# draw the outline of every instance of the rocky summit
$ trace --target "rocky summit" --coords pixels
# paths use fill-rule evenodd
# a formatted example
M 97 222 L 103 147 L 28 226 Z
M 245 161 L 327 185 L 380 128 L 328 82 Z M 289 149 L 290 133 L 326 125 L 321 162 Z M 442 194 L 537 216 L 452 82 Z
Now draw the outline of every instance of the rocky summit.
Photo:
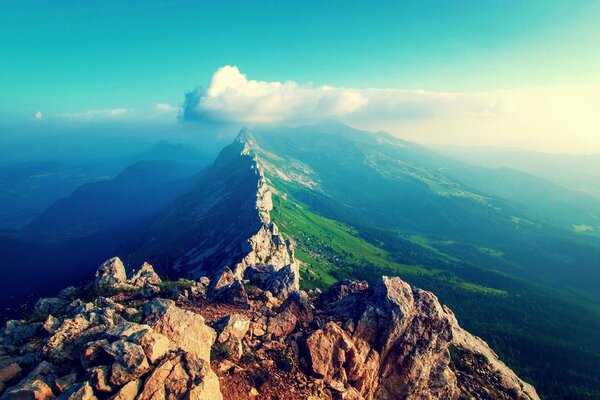
M 215 281 L 205 277 L 195 280 L 162 281 L 148 263 L 128 276 L 120 259 L 112 258 L 101 265 L 87 286 L 65 288 L 54 297 L 39 299 L 30 318 L 6 322 L 0 341 L 0 399 L 365 399 L 538 399 L 535 389 L 522 381 L 502 363 L 485 342 L 462 329 L 451 311 L 440 303 L 432 293 L 412 287 L 398 278 L 384 277 L 370 285 L 365 282 L 342 281 L 325 291 L 300 291 L 284 271 L 267 268 L 256 269 L 243 280 L 235 279 L 229 270 Z M 237 282 L 236 288 L 221 284 L 223 279 Z M 229 292 L 227 297 L 221 291 L 225 286 Z

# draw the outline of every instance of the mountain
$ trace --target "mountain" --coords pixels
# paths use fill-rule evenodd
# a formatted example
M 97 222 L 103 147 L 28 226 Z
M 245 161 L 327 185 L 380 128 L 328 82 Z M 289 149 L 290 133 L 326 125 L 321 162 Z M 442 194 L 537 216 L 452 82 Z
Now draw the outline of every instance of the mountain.
M 38 162 L 22 162 L 3 165 L 0 169 L 0 228 L 16 230 L 21 228 L 60 198 L 67 196 L 80 185 L 91 182 L 110 178 L 109 173 L 106 169 L 67 164 L 54 161 L 43 161 Z
M 234 261 L 259 249 L 263 258 L 281 267 L 290 261 L 282 244 L 295 249 L 304 288 L 324 288 L 346 278 L 374 281 L 381 275 L 400 276 L 409 283 L 432 291 L 454 310 L 466 328 L 487 340 L 497 353 L 522 376 L 534 382 L 545 398 L 556 399 L 577 395 L 581 398 L 599 397 L 600 375 L 593 366 L 599 363 L 600 324 L 598 319 L 599 243 L 593 236 L 582 236 L 553 219 L 543 219 L 541 210 L 522 206 L 515 198 L 479 185 L 495 178 L 495 171 L 464 164 L 383 133 L 373 134 L 330 123 L 310 127 L 243 130 L 233 144 L 225 148 L 194 190 L 163 212 L 140 237 L 118 253 L 134 264 L 148 258 L 166 277 L 213 275 L 227 265 L 235 277 L 243 276 L 248 263 Z M 543 186 L 548 183 L 527 175 L 530 182 Z M 480 178 L 462 181 L 467 172 Z M 272 206 L 268 219 L 262 216 Z M 273 223 L 278 229 L 265 228 Z
M 67 197 L 59 200 L 23 228 L 22 232 L 28 237 L 53 241 L 60 241 L 87 236 L 116 229 L 120 227 L 138 224 L 159 212 L 175 199 L 191 189 L 197 179 L 198 170 L 197 166 L 167 161 L 140 161 L 126 168 L 114 179 L 84 184 Z
M 271 194 L 265 184 L 264 178 L 246 143 L 239 138 L 223 150 L 192 191 L 181 198 L 154 221 L 140 242 L 132 245 L 135 251 L 130 257 L 139 259 L 148 257 L 165 273 L 178 276 L 185 275 L 196 278 L 228 265 L 237 276 L 243 273 L 244 265 L 257 260 L 281 268 L 292 263 L 287 244 L 281 237 L 276 226 L 270 222 Z
M 586 193 L 600 198 L 600 154 L 589 155 L 551 154 L 520 150 L 508 150 L 492 148 L 474 148 L 455 146 L 437 146 L 432 148 L 438 152 L 475 165 L 491 168 L 512 168 L 536 176 L 542 177 L 561 186 Z

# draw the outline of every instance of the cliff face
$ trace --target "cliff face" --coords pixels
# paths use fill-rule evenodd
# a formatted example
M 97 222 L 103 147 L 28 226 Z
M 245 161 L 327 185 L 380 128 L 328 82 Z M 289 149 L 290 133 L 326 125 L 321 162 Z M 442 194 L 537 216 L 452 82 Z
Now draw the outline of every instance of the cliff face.
M 272 209 L 271 194 L 254 151 L 251 137 L 243 131 L 234 142 L 223 150 L 211 167 L 207 170 L 197 188 L 174 204 L 157 219 L 133 251 L 134 259 L 142 257 L 158 264 L 161 270 L 169 271 L 170 275 L 189 276 L 194 278 L 215 273 L 227 266 L 239 280 L 243 278 L 247 266 L 268 265 L 277 270 L 288 266 L 297 273 L 298 267 L 294 259 L 292 245 L 280 235 L 276 225 L 271 222 L 269 213 Z
M 286 295 L 277 297 L 277 292 L 253 287 L 243 302 L 210 296 L 212 283 L 206 276 L 198 281 L 162 282 L 148 263 L 128 278 L 121 260 L 113 258 L 101 265 L 94 280 L 85 287 L 64 289 L 55 298 L 39 299 L 31 319 L 8 322 L 0 334 L 0 399 L 179 399 L 374 399 L 538 399 L 535 389 L 518 378 L 483 341 L 460 328 L 452 312 L 440 304 L 433 294 L 410 286 L 398 278 L 383 277 L 370 286 L 364 282 L 346 281 L 338 283 L 324 293 L 293 291 L 294 280 L 287 280 Z M 254 271 L 266 279 L 257 281 L 259 286 L 285 269 Z

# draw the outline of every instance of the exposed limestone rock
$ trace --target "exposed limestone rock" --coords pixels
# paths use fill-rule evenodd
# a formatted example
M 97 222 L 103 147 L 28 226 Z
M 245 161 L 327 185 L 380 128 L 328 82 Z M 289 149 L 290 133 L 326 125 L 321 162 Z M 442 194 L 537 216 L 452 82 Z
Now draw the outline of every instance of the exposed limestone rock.
M 4 391 L 7 384 L 17 378 L 21 375 L 22 370 L 19 364 L 13 362 L 6 365 L 0 366 L 0 392 Z
M 119 386 L 137 379 L 147 372 L 150 368 L 143 349 L 138 345 L 122 339 L 112 343 L 104 349 L 105 351 L 112 356 L 115 360 L 112 366 L 112 373 L 110 379 L 110 383 Z
M 50 399 L 55 397 L 49 384 L 55 376 L 56 372 L 56 367 L 48 362 L 42 361 L 17 385 L 7 390 L 4 397 L 12 400 L 29 399 L 43 400 Z
M 97 400 L 93 390 L 88 381 L 83 383 L 75 384 L 69 389 L 57 398 L 60 400 Z
M 277 270 L 271 265 L 258 264 L 247 267 L 244 277 L 252 284 L 262 289 L 268 291 L 278 298 L 283 299 L 287 298 L 291 292 L 299 290 L 299 266 L 295 261 L 294 263 L 281 268 Z
M 94 284 L 94 287 L 99 288 L 121 288 L 127 286 L 127 279 L 125 267 L 122 262 L 118 257 L 114 257 L 101 264 L 96 273 Z
M 148 360 L 152 364 L 154 364 L 165 356 L 169 350 L 170 343 L 168 338 L 161 334 L 154 332 L 150 327 L 131 334 L 128 338 L 128 340 L 141 346 Z
M 144 383 L 143 388 L 138 397 L 139 400 L 147 400 L 170 399 L 183 398 L 185 394 L 190 399 L 213 399 L 218 400 L 222 399 L 218 379 L 206 361 L 202 360 L 192 353 L 185 353 L 172 356 L 164 360 L 149 376 Z
M 145 261 L 141 268 L 133 274 L 131 278 L 128 281 L 128 283 L 134 286 L 141 287 L 148 285 L 156 285 L 161 283 L 162 281 L 152 266 Z
M 17 346 L 34 337 L 37 335 L 42 324 L 40 323 L 33 323 L 29 324 L 24 321 L 9 320 L 6 324 L 2 330 L 3 344 L 11 346 Z
M 137 380 L 128 383 L 123 386 L 117 393 L 113 398 L 113 400 L 132 400 L 136 399 L 138 394 L 141 387 L 141 380 Z
M 337 325 L 330 323 L 310 336 L 307 341 L 313 373 L 350 384 L 363 398 L 384 400 L 401 398 L 408 399 L 439 398 L 456 399 L 465 394 L 465 388 L 470 395 L 478 394 L 482 398 L 511 399 L 514 393 L 522 398 L 538 399 L 535 389 L 522 381 L 500 361 L 484 342 L 460 328 L 453 314 L 439 303 L 436 297 L 431 293 L 412 287 L 398 278 L 384 277 L 368 289 L 347 282 L 333 288 L 331 293 L 324 293 L 321 305 L 329 314 L 353 318 L 355 327 L 350 335 Z M 481 361 L 477 371 L 460 371 L 451 360 L 451 349 L 464 349 L 470 357 L 478 357 Z M 484 385 L 464 385 L 463 377 L 471 374 L 483 376 Z M 325 349 L 316 344 L 321 342 Z
M 152 301 L 145 306 L 144 311 L 146 318 L 146 322 L 152 324 L 154 331 L 164 335 L 170 340 L 173 349 L 180 349 L 194 354 L 204 361 L 210 361 L 210 350 L 216 339 L 216 332 L 211 328 L 205 324 L 205 320 L 202 316 L 189 311 L 183 310 L 175 306 L 175 302 L 171 300 L 158 299 Z
M 67 375 L 66 375 L 56 379 L 55 382 L 54 386 L 59 393 L 65 392 L 68 389 L 74 384 L 76 383 L 77 379 L 77 375 L 76 373 L 72 373 Z
M 227 267 L 223 267 L 214 274 L 208 289 L 208 295 L 213 299 L 232 304 L 247 304 L 248 298 L 244 287 L 239 278 L 235 276 L 231 270 Z
M 55 315 L 61 313 L 68 304 L 69 302 L 61 298 L 56 297 L 54 298 L 40 298 L 36 303 L 34 307 L 34 315 L 38 318 L 46 318 L 50 313 Z
M 293 288 L 290 265 L 276 268 L 272 265 L 257 264 L 246 267 L 246 278 L 263 290 L 253 289 L 245 303 L 227 302 L 217 296 L 195 297 L 185 288 L 174 288 L 172 295 L 177 301 L 154 297 L 143 299 L 131 291 L 120 291 L 86 302 L 75 298 L 69 305 L 62 297 L 59 319 L 48 313 L 44 322 L 8 321 L 0 337 L 0 391 L 5 390 L 0 399 L 97 399 L 205 399 L 273 397 L 295 399 L 406 400 L 441 399 L 539 400 L 534 388 L 523 382 L 503 364 L 485 342 L 463 330 L 450 310 L 442 305 L 432 293 L 414 288 L 397 278 L 384 277 L 369 286 L 364 282 L 342 281 L 316 298 Z M 214 277 L 209 292 L 231 295 L 242 280 L 226 267 Z M 219 363 L 214 372 L 210 367 L 210 353 L 215 341 L 227 347 L 232 357 Z M 142 289 L 152 285 L 151 279 L 139 284 Z M 111 266 L 105 276 L 119 274 Z M 203 314 L 214 328 L 208 327 Z M 282 296 L 276 300 L 270 292 Z M 120 278 L 111 284 L 120 285 Z
M 91 369 L 89 372 L 91 376 L 91 384 L 94 390 L 101 392 L 109 393 L 113 391 L 113 388 L 110 383 L 110 377 L 111 371 L 110 367 L 106 366 L 99 366 Z
M 232 355 L 234 359 L 239 359 L 243 353 L 242 341 L 249 329 L 250 321 L 247 317 L 237 314 L 233 314 L 224 318 L 214 326 L 218 333 L 217 342 L 220 343 L 226 347 Z

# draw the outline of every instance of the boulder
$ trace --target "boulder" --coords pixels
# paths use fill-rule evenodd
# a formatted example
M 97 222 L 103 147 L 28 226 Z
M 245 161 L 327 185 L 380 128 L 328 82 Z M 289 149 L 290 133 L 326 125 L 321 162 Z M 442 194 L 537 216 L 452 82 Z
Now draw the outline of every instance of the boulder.
M 145 261 L 141 268 L 134 273 L 128 281 L 129 284 L 138 287 L 143 287 L 149 285 L 159 285 L 162 281 L 161 279 L 150 264 Z
M 97 400 L 92 387 L 89 382 L 84 382 L 73 385 L 65 392 L 58 397 L 58 400 Z
M 242 305 L 246 305 L 248 302 L 248 297 L 244 287 L 239 278 L 235 276 L 233 272 L 228 267 L 224 267 L 216 272 L 211 279 L 208 291 L 208 295 L 211 299 L 227 303 Z
M 378 378 L 379 357 L 377 353 L 373 351 L 367 343 L 361 341 L 355 342 L 343 329 L 333 322 L 328 322 L 324 328 L 312 333 L 306 340 L 306 347 L 309 356 L 311 372 L 318 377 L 322 378 L 331 386 L 335 388 L 341 388 L 340 392 L 346 392 L 345 386 L 348 382 L 366 397 Z
M 56 367 L 46 361 L 42 361 L 22 380 L 15 386 L 8 389 L 5 394 L 6 398 L 12 400 L 31 399 L 40 400 L 53 399 L 55 396 L 49 384 L 54 378 L 56 374 Z
M 4 365 L 0 366 L 0 392 L 3 392 L 7 385 L 21 376 L 22 369 L 19 364 L 14 362 Z
M 287 298 L 291 292 L 299 290 L 299 265 L 295 262 L 276 270 L 273 265 L 256 264 L 246 268 L 244 278 L 261 289 L 268 291 L 278 298 L 283 299 Z
M 211 369 L 208 362 L 201 359 L 192 353 L 184 353 L 182 354 L 173 354 L 162 361 L 156 369 L 152 371 L 144 383 L 143 388 L 138 397 L 139 400 L 184 398 L 184 396 L 189 399 L 218 400 L 222 400 L 218 378 Z
M 141 387 L 141 380 L 137 379 L 139 380 L 132 381 L 124 385 L 117 393 L 111 400 L 135 400 L 138 394 Z
M 99 366 L 93 368 L 89 370 L 90 376 L 90 382 L 94 390 L 101 392 L 109 393 L 113 391 L 113 387 L 111 386 L 109 381 L 111 374 L 111 370 L 109 366 Z
M 216 332 L 211 327 L 207 326 L 204 319 L 201 315 L 176 307 L 174 301 L 162 299 L 155 299 L 145 305 L 144 309 L 145 321 L 153 327 L 154 331 L 167 337 L 171 344 L 171 348 L 175 350 L 179 349 L 194 354 L 200 358 L 208 362 L 210 361 L 210 350 L 216 339 Z
M 40 298 L 36 303 L 34 307 L 34 315 L 36 318 L 45 319 L 50 314 L 56 315 L 61 314 L 69 303 L 67 300 L 57 297 L 52 298 Z
M 8 320 L 2 331 L 3 343 L 10 346 L 18 346 L 31 339 L 37 336 L 43 323 L 29 323 L 25 321 L 13 320 Z
M 243 350 L 242 341 L 248 331 L 250 326 L 250 319 L 240 314 L 232 314 L 222 319 L 216 323 L 215 328 L 218 333 L 217 342 L 220 343 L 226 347 L 233 358 L 238 359 L 242 356 Z
M 154 364 L 161 359 L 168 353 L 170 344 L 169 339 L 165 336 L 154 331 L 150 328 L 148 328 L 134 333 L 129 336 L 128 340 L 141 346 L 148 360 L 152 364 Z
M 128 286 L 125 267 L 122 262 L 117 256 L 106 261 L 100 265 L 96 272 L 93 286 L 97 289 L 103 289 L 107 288 L 114 289 L 120 289 Z
M 54 385 L 55 389 L 60 393 L 64 392 L 77 382 L 77 374 L 75 373 L 70 373 L 72 374 L 65 375 L 56 379 Z
M 112 365 L 112 373 L 110 377 L 110 383 L 117 386 L 136 380 L 151 369 L 142 347 L 134 343 L 121 339 L 105 347 L 105 351 L 113 357 L 115 361 Z

